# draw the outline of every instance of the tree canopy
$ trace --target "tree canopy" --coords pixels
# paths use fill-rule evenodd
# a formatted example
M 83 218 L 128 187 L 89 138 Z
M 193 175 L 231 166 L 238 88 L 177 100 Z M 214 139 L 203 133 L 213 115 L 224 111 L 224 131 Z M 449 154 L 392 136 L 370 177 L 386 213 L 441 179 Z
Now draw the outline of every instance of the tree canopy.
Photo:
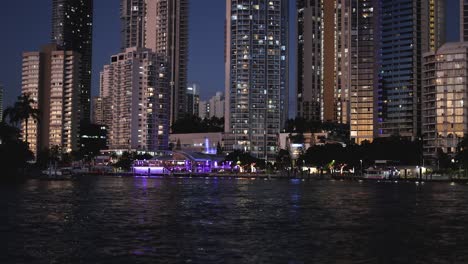
M 286 124 L 285 129 L 287 133 L 296 133 L 300 134 L 307 133 L 317 133 L 325 131 L 329 133 L 329 137 L 332 139 L 344 142 L 349 142 L 349 126 L 344 124 L 340 124 L 331 122 L 324 122 L 308 120 L 300 117 L 296 117 L 295 119 L 291 119 L 287 120 Z
M 327 144 L 314 146 L 310 148 L 300 157 L 307 165 L 324 166 L 334 161 L 337 164 L 346 164 L 355 167 L 359 167 L 362 160 L 364 165 L 371 165 L 377 160 L 384 160 L 391 161 L 403 165 L 418 165 L 422 164 L 422 145 L 420 141 L 412 141 L 408 139 L 397 137 L 390 137 L 388 138 L 376 138 L 373 143 L 365 142 L 361 145 L 350 144 L 344 147 L 340 144 Z
M 220 118 L 214 117 L 202 119 L 198 116 L 185 114 L 175 122 L 172 126 L 172 133 L 176 134 L 187 133 L 201 133 L 220 132 L 224 132 L 224 118 Z

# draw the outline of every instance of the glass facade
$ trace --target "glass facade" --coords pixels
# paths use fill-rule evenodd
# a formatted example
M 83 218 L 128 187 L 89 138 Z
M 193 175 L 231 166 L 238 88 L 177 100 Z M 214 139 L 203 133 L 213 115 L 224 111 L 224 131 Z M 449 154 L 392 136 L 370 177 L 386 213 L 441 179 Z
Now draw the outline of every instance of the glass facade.
M 426 160 L 433 163 L 437 158 L 437 152 L 440 150 L 453 156 L 455 154 L 458 143 L 468 131 L 468 94 L 467 83 L 468 73 L 468 43 L 449 43 L 444 45 L 436 52 L 426 53 L 424 59 L 424 87 L 422 96 L 423 122 L 423 130 L 424 152 Z
M 420 134 L 420 104 L 419 100 L 421 91 L 421 73 L 420 69 L 421 65 L 422 50 L 421 17 L 421 1 L 405 0 L 382 1 L 381 2 L 381 53 L 382 58 L 380 72 L 382 79 L 381 89 L 379 92 L 379 136 L 384 136 L 399 135 L 404 137 L 415 138 Z
M 255 157 L 274 161 L 277 151 L 277 137 L 285 123 L 288 112 L 288 0 L 258 0 L 254 1 L 240 0 L 227 0 L 227 50 L 227 88 L 226 92 L 228 112 L 227 125 L 227 149 L 241 149 L 251 153 Z
M 375 70 L 379 62 L 378 42 L 377 31 L 375 27 L 377 19 L 378 2 L 373 0 L 348 0 L 343 5 L 344 15 L 349 20 L 343 25 L 348 25 L 345 29 L 346 34 L 349 39 L 348 45 L 350 54 L 347 54 L 348 48 L 346 46 L 343 56 L 348 58 L 349 65 L 350 97 L 351 112 L 350 117 L 350 130 L 351 138 L 355 143 L 360 144 L 364 141 L 372 141 L 374 137 L 375 114 L 375 100 L 374 96 L 378 86 L 378 71 Z
M 437 49 L 445 40 L 445 0 L 425 0 L 421 1 L 405 0 L 398 0 L 386 1 L 380 0 L 380 16 L 379 20 L 381 51 L 381 64 L 380 71 L 381 83 L 378 94 L 378 136 L 385 136 L 398 135 L 414 139 L 421 137 L 421 102 L 423 53 Z

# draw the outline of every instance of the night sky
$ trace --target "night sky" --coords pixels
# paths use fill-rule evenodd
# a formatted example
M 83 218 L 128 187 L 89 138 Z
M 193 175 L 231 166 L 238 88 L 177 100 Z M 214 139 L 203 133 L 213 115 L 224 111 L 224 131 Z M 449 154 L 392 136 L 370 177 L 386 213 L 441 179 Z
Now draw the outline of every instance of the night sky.
M 5 105 L 10 105 L 21 92 L 21 55 L 23 51 L 36 51 L 43 45 L 49 43 L 51 26 L 51 0 L 16 0 L 14 1 L 2 1 L 2 7 L 0 11 L 0 34 L 2 38 L 0 42 L 0 82 L 5 87 Z M 224 91 L 224 34 L 225 0 L 191 0 L 190 9 L 190 48 L 188 81 L 200 84 L 202 99 L 207 99 L 219 91 Z M 102 69 L 103 65 L 108 63 L 110 56 L 119 52 L 120 42 L 119 0 L 95 0 L 93 51 L 93 95 L 97 95 L 99 86 L 99 73 Z M 457 41 L 459 29 L 458 21 L 459 15 L 458 0 L 447 0 L 448 4 L 447 12 L 448 24 L 447 41 Z M 291 23 L 290 75 L 291 105 L 290 116 L 294 115 L 295 69 L 294 46 L 295 23 Z M 291 21 L 294 21 L 294 12 L 295 0 L 290 0 L 291 8 Z

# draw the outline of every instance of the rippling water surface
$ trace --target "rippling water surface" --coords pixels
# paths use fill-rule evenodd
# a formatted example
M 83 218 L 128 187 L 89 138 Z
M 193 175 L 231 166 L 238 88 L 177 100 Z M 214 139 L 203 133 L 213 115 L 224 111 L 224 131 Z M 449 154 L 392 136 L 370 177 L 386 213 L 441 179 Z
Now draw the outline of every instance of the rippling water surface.
M 204 179 L 154 179 L 98 177 L 66 182 L 49 182 L 32 180 L 22 185 L 0 187 L 0 263 L 468 263 L 468 185 L 430 184 L 418 186 L 413 183 L 361 183 L 353 182 L 264 180 Z

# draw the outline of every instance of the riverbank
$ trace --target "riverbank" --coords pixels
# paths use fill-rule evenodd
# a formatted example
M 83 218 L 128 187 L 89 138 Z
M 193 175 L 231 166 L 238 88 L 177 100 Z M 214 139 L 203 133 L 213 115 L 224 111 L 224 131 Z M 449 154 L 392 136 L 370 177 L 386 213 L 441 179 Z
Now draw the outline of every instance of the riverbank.
M 121 172 L 117 173 L 104 173 L 106 174 L 99 173 L 79 175 L 73 177 L 111 176 L 109 177 L 126 177 L 149 178 L 193 178 L 216 179 L 238 179 L 261 180 L 297 180 L 310 181 L 314 180 L 351 181 L 355 182 L 358 181 L 365 181 L 374 182 L 378 181 L 383 182 L 411 182 L 418 183 L 429 182 L 452 183 L 450 182 L 459 183 L 468 183 L 468 178 L 452 178 L 448 176 L 442 177 L 432 177 L 429 175 L 424 175 L 423 178 L 401 178 L 388 180 L 368 179 L 358 175 L 348 175 L 314 174 L 285 174 L 279 173 L 275 174 L 255 173 L 179 173 L 175 173 L 164 175 L 138 175 L 131 172 Z

